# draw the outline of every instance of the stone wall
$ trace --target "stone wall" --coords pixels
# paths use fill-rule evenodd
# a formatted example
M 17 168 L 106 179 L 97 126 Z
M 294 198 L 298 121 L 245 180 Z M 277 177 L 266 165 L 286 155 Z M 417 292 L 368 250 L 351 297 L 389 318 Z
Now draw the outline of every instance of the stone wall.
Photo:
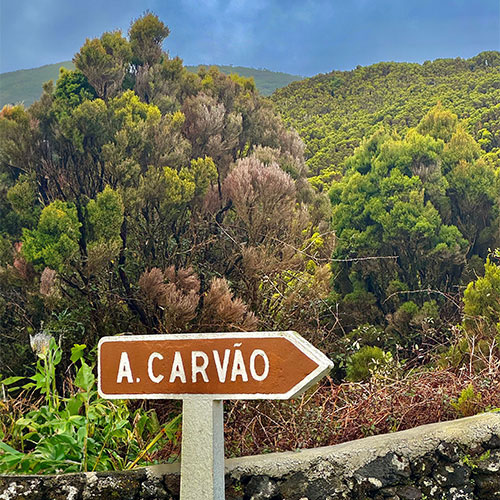
M 500 413 L 488 413 L 446 423 L 432 424 L 401 432 L 371 437 L 339 445 L 295 452 L 279 453 L 226 460 L 226 500 L 331 500 L 342 499 L 435 500 L 500 499 Z M 129 472 L 72 474 L 56 476 L 0 476 L 0 500 L 98 500 L 119 499 L 128 500 L 179 499 L 179 471 L 176 465 L 159 465 Z

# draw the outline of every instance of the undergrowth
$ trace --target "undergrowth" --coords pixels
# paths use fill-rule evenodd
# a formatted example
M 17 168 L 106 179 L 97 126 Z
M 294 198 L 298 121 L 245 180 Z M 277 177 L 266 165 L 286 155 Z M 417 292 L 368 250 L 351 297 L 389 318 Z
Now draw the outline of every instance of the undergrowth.
M 372 377 L 367 383 L 348 382 L 337 384 L 330 379 L 295 400 L 254 402 L 238 401 L 228 405 L 226 419 L 226 452 L 228 456 L 250 455 L 274 451 L 285 451 L 337 444 L 371 435 L 403 430 L 425 424 L 449 420 L 479 413 L 500 407 L 500 367 L 498 361 L 479 372 L 450 369 L 423 369 L 409 372 L 397 379 Z
M 126 401 L 101 399 L 98 395 L 92 367 L 84 360 L 84 345 L 75 345 L 70 353 L 74 377 L 67 378 L 62 385 L 57 369 L 62 357 L 61 349 L 52 337 L 39 333 L 32 341 L 32 345 L 38 357 L 34 375 L 26 379 L 22 377 L 9 377 L 0 381 L 2 396 L 0 403 L 0 473 L 51 473 L 131 469 L 138 465 L 156 463 L 158 451 L 175 443 L 179 427 L 180 415 L 161 426 L 154 411 L 146 411 L 140 407 L 134 410 Z M 66 390 L 61 389 L 60 385 L 66 386 Z

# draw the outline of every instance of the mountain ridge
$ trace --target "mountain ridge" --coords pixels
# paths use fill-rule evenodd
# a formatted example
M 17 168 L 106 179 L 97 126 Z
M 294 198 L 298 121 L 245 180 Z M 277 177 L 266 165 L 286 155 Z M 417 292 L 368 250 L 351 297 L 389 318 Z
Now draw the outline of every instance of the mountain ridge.
M 73 61 L 63 61 L 58 63 L 44 65 L 36 68 L 22 69 L 0 74 L 0 108 L 7 104 L 15 104 L 23 102 L 27 107 L 40 97 L 42 90 L 42 84 L 50 80 L 56 81 L 61 67 L 68 69 L 74 69 Z M 250 68 L 242 66 L 222 65 L 213 65 L 226 74 L 235 73 L 245 77 L 253 77 L 260 93 L 265 96 L 271 95 L 276 89 L 287 85 L 303 78 L 302 76 L 262 69 Z M 197 72 L 200 67 L 209 66 L 200 64 L 193 66 L 185 66 L 189 71 Z

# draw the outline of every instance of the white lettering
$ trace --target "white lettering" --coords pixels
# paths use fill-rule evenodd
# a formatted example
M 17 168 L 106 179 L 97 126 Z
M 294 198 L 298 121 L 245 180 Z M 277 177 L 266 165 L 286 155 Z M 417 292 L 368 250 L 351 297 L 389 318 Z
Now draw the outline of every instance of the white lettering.
M 181 383 L 186 383 L 186 378 L 183 363 L 182 357 L 180 352 L 176 351 L 175 353 L 170 376 L 168 382 L 173 383 L 178 376 L 180 379 Z
M 121 354 L 118 371 L 116 382 L 118 383 L 122 383 L 123 378 L 126 378 L 128 383 L 133 383 L 133 378 L 130 363 L 127 352 L 122 352 Z
M 248 382 L 248 377 L 241 350 L 237 349 L 235 352 L 231 376 L 231 380 L 232 382 L 236 381 L 237 376 L 241 376 L 243 382 Z
M 230 354 L 230 350 L 226 349 L 224 352 L 223 362 L 221 363 L 219 352 L 213 349 L 214 362 L 215 361 L 217 371 L 219 380 L 221 383 L 225 383 L 229 361 Z
M 266 379 L 269 373 L 269 360 L 266 354 L 263 350 L 257 349 L 252 352 L 250 359 L 250 372 L 253 378 L 257 381 L 262 381 Z M 256 371 L 255 362 L 258 355 L 263 358 L 264 364 L 264 369 L 263 371 L 259 376 Z
M 192 381 L 194 384 L 197 380 L 197 376 L 199 373 L 202 377 L 204 382 L 208 382 L 209 381 L 208 377 L 206 373 L 206 369 L 209 363 L 209 359 L 207 354 L 201 351 L 193 351 L 191 355 L 192 369 Z M 198 365 L 197 362 L 198 359 L 202 359 L 203 361 L 201 365 Z
M 152 382 L 156 383 L 160 383 L 164 378 L 164 376 L 162 375 L 155 376 L 153 372 L 153 361 L 156 359 L 162 360 L 164 359 L 162 355 L 161 354 L 157 352 L 153 352 L 150 356 L 148 360 L 148 375 Z

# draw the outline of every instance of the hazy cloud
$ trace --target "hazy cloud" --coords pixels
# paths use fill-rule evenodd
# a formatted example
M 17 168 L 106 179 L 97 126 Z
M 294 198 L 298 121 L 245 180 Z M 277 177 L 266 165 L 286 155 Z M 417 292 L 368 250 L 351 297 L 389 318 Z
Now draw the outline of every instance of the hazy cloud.
M 98 36 L 104 31 L 119 29 L 126 33 L 132 19 L 139 17 L 147 9 L 152 10 L 170 27 L 171 33 L 164 46 L 171 55 L 179 55 L 187 64 L 212 63 L 261 67 L 298 74 L 309 75 L 334 69 L 348 69 L 382 60 L 419 61 L 441 57 L 470 57 L 484 50 L 500 50 L 500 2 L 496 0 L 469 1 L 465 0 L 296 0 L 142 0 L 87 0 L 83 3 L 60 0 L 0 0 L 0 72 L 38 66 L 70 59 L 88 37 Z

